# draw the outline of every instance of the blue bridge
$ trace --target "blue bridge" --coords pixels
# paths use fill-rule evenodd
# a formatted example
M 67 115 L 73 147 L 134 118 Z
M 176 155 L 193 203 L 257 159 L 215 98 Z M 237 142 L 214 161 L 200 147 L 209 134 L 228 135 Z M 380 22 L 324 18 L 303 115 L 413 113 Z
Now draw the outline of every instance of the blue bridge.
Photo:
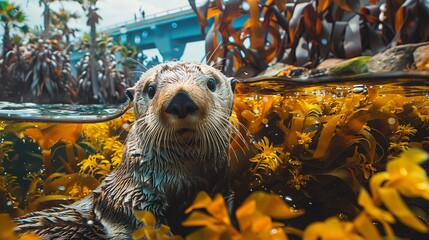
M 205 40 L 201 33 L 200 26 L 196 15 L 189 5 L 183 7 L 177 8 L 150 15 L 146 15 L 144 19 L 138 18 L 129 21 L 116 24 L 100 30 L 100 32 L 108 33 L 118 43 L 120 39 L 124 43 L 136 46 L 139 53 L 143 50 L 157 48 L 164 60 L 180 59 L 183 54 L 186 44 L 190 42 Z M 247 19 L 246 16 L 233 21 L 234 27 L 241 27 Z M 207 32 L 212 22 L 209 22 L 209 25 L 206 29 Z M 201 55 L 205 55 L 203 51 Z
M 108 33 L 116 42 L 120 42 L 135 46 L 140 54 L 144 50 L 157 48 L 159 51 L 164 61 L 176 59 L 180 59 L 183 54 L 186 44 L 191 42 L 204 40 L 204 36 L 202 36 L 200 26 L 196 15 L 189 5 L 188 6 L 172 9 L 154 14 L 146 15 L 144 19 L 140 18 L 130 20 L 106 27 L 98 30 L 99 32 Z M 80 51 L 73 51 L 70 56 L 72 71 L 76 72 L 75 65 L 85 53 Z M 241 27 L 249 17 L 244 16 L 234 20 L 232 25 L 236 28 Z M 213 23 L 213 21 L 209 21 L 209 26 L 205 28 L 206 33 Z M 203 49 L 200 55 L 201 56 L 206 55 Z
M 151 15 L 146 15 L 144 19 L 133 20 L 116 24 L 100 30 L 100 32 L 108 33 L 117 42 L 121 41 L 124 44 L 128 44 L 136 46 L 139 51 L 149 49 L 157 48 L 162 56 L 164 61 L 175 59 L 180 59 L 186 46 L 186 43 L 196 41 L 203 40 L 203 36 L 201 35 L 200 26 L 195 13 L 193 11 L 189 6 L 173 9 Z

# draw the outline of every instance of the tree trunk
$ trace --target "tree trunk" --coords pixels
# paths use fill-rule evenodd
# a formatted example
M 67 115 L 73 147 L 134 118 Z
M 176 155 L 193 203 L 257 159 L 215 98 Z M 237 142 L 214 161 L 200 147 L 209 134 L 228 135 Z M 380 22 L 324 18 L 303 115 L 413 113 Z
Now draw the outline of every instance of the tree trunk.
M 45 41 L 49 39 L 50 33 L 50 12 L 49 3 L 45 1 L 43 2 L 44 6 L 44 13 L 43 11 L 44 19 L 44 29 L 42 35 L 42 39 Z
M 3 54 L 2 52 L 3 58 L 3 62 L 4 60 L 6 55 L 9 50 L 11 50 L 11 43 L 10 34 L 9 25 L 5 24 L 4 30 L 3 43 Z
M 90 6 L 89 9 L 88 13 L 90 29 L 90 53 L 89 58 L 90 64 L 89 62 L 90 68 L 90 75 L 93 93 L 93 98 L 97 103 L 101 103 L 104 102 L 100 93 L 100 87 L 99 82 L 97 78 L 97 61 L 95 57 L 96 50 L 97 46 L 96 39 L 96 22 L 92 19 L 94 15 L 94 11 L 93 6 Z

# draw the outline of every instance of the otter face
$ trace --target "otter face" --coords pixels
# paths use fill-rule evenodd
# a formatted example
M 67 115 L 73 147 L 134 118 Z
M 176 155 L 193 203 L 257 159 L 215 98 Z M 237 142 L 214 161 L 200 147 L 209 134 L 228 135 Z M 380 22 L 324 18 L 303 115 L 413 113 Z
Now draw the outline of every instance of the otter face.
M 197 63 L 181 62 L 168 62 L 154 67 L 142 75 L 140 79 L 134 87 L 134 106 L 136 122 L 147 127 L 143 131 L 147 131 L 157 135 L 162 138 L 195 138 L 195 135 L 202 134 L 209 129 L 214 129 L 221 130 L 230 125 L 228 122 L 230 116 L 233 103 L 233 82 L 222 74 L 221 72 L 209 66 Z

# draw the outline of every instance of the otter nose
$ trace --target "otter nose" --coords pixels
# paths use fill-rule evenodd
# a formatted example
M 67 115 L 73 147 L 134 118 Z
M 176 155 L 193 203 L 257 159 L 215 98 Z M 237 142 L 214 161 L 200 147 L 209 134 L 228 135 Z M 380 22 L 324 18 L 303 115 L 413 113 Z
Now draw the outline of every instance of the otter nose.
M 172 99 L 166 109 L 166 112 L 177 116 L 178 118 L 182 119 L 187 117 L 188 115 L 193 113 L 198 110 L 198 107 L 185 91 L 179 91 Z

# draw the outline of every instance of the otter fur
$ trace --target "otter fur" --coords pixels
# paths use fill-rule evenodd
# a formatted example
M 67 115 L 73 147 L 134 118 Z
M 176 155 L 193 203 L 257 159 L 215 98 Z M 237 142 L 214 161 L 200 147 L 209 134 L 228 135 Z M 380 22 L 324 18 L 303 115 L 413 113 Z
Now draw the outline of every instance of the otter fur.
M 70 205 L 65 205 L 31 213 L 16 219 L 17 225 L 16 232 L 21 234 L 27 232 L 35 233 L 44 239 L 130 239 L 134 231 L 144 224 L 135 218 L 136 210 L 146 210 L 152 212 L 159 222 L 170 226 L 172 233 L 184 236 L 189 231 L 181 226 L 181 222 L 186 218 L 184 211 L 191 204 L 198 192 L 204 191 L 210 194 L 221 193 L 230 204 L 232 196 L 229 184 L 229 160 L 228 151 L 231 131 L 237 131 L 229 121 L 232 109 L 234 81 L 226 77 L 216 69 L 203 64 L 177 61 L 158 65 L 144 73 L 136 84 L 128 93 L 133 100 L 135 120 L 127 138 L 121 164 L 105 178 L 101 185 L 86 197 Z

